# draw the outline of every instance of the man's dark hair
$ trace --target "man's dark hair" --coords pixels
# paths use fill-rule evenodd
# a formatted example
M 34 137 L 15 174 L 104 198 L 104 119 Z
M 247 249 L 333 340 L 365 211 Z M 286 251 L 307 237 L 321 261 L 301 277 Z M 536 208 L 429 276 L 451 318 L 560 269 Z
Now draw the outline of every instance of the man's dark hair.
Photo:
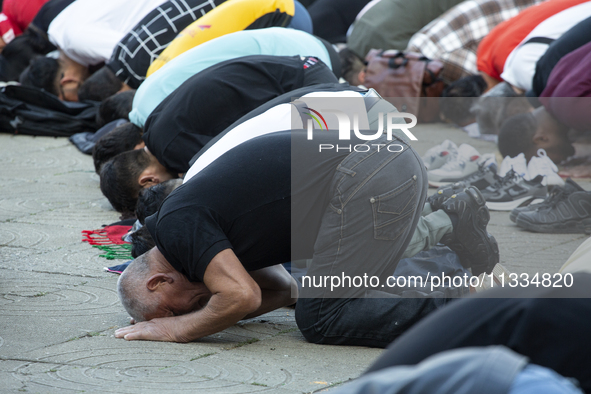
M 125 119 L 129 120 L 129 113 L 131 112 L 132 108 L 133 99 L 135 95 L 135 90 L 126 91 L 117 93 L 107 98 L 101 102 L 97 116 L 97 123 L 99 128 L 112 121 L 120 119 Z
M 354 78 L 366 67 L 364 60 L 348 48 L 344 48 L 339 52 L 339 56 L 341 63 L 341 74 L 344 79 L 351 84 L 354 84 Z
M 46 54 L 56 49 L 45 37 L 31 29 L 27 29 L 23 34 L 17 37 L 7 44 L 0 56 L 0 81 L 18 81 L 21 74 L 29 65 L 32 60 L 40 56 L 42 57 Z
M 86 79 L 79 88 L 78 95 L 80 101 L 90 100 L 93 101 L 102 101 L 118 92 L 123 87 L 123 82 L 117 78 L 112 70 L 108 66 L 104 66 Z
M 157 212 L 161 204 L 170 193 L 183 183 L 181 179 L 172 179 L 147 188 L 140 190 L 135 211 L 136 218 L 145 226 L 145 219 L 149 216 Z M 132 256 L 135 258 L 146 252 L 155 246 L 155 243 L 146 227 L 144 226 L 131 235 L 132 251 Z
M 141 187 L 138 182 L 139 177 L 150 163 L 150 157 L 142 148 L 121 153 L 105 163 L 100 170 L 100 187 L 102 192 L 109 201 L 115 210 L 119 212 L 124 216 L 133 216 Z
M 59 95 L 58 86 L 59 88 L 58 74 L 60 67 L 58 60 L 44 56 L 40 56 L 32 61 L 30 65 L 23 72 L 20 77 L 20 84 L 27 86 L 33 86 L 44 90 L 57 96 Z
M 473 105 L 484 92 L 487 86 L 483 77 L 479 75 L 472 75 L 460 79 L 452 83 L 443 90 L 441 97 L 445 99 L 440 100 L 440 110 L 445 118 L 459 125 L 464 125 L 475 120 L 475 116 L 470 112 Z
M 137 204 L 135 212 L 136 218 L 143 224 L 145 224 L 145 219 L 149 216 L 157 212 L 161 204 L 172 191 L 182 184 L 182 179 L 172 179 L 147 188 L 140 190 Z
M 132 247 L 131 251 L 132 257 L 137 258 L 151 249 L 155 246 L 155 242 L 145 226 L 135 232 L 131 234 L 131 241 Z
M 536 148 L 533 141 L 533 137 L 536 132 L 538 125 L 534 116 L 529 112 L 516 115 L 509 118 L 502 124 L 498 136 L 498 147 L 500 152 L 503 157 L 507 156 L 514 157 L 522 153 L 527 154 Z
M 142 129 L 132 123 L 128 122 L 117 127 L 99 139 L 95 145 L 92 154 L 96 173 L 99 174 L 103 164 L 120 153 L 133 150 L 135 146 L 142 142 Z

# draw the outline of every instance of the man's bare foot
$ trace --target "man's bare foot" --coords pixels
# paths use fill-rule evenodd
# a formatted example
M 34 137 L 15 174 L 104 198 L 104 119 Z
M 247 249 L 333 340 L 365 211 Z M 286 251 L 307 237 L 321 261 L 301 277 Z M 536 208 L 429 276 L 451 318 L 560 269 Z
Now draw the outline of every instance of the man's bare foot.
M 579 165 L 567 168 L 558 172 L 561 177 L 582 178 L 591 178 L 591 164 L 586 164 L 582 165 Z

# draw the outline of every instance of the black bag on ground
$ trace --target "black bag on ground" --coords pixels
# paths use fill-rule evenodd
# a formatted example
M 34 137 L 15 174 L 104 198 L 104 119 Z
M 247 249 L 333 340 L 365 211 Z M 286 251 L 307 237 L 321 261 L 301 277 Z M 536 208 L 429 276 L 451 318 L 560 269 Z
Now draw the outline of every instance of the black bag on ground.
M 98 128 L 96 117 L 100 103 L 96 102 L 63 102 L 54 95 L 49 93 L 44 90 L 29 86 L 13 85 L 6 85 L 0 89 L 0 132 L 26 135 L 67 137 L 80 132 L 95 132 Z

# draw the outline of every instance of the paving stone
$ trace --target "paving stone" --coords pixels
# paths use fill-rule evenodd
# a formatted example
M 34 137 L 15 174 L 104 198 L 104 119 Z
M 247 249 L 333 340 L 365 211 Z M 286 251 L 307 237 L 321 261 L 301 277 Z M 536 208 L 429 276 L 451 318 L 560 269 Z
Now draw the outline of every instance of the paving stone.
M 140 392 L 160 392 L 173 388 L 179 391 L 191 391 L 219 393 L 243 393 L 267 391 L 271 389 L 279 389 L 283 392 L 290 392 L 288 385 L 294 381 L 293 374 L 280 364 L 274 363 L 259 356 L 251 357 L 235 352 L 233 348 L 227 350 L 217 343 L 213 345 L 201 343 L 183 344 L 144 342 L 128 342 L 107 336 L 96 335 L 26 353 L 20 358 L 31 362 L 27 364 L 21 364 L 12 371 L 16 378 L 24 377 L 28 384 L 47 385 L 61 390 L 76 389 L 127 393 Z

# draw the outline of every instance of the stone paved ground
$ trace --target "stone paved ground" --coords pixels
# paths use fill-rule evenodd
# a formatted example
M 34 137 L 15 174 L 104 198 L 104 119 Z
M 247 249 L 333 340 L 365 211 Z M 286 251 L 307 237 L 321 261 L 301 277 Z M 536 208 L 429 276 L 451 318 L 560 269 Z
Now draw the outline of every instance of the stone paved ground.
M 192 344 L 179 344 L 148 342 L 127 342 L 113 337 L 114 330 L 127 324 L 127 316 L 117 299 L 115 288 L 117 276 L 101 271 L 109 262 L 99 256 L 100 252 L 81 242 L 81 230 L 95 229 L 119 219 L 101 194 L 90 156 L 83 155 L 65 139 L 0 135 L 0 393 L 63 393 L 87 392 L 106 393 L 160 393 L 175 392 L 234 393 L 266 392 L 273 393 L 303 393 L 319 391 L 358 376 L 380 353 L 380 349 L 312 345 L 305 342 L 296 327 L 291 309 L 282 309 L 254 320 L 243 322 L 222 333 Z M 585 235 L 542 235 L 523 232 L 510 222 L 507 213 L 493 213 L 489 229 L 499 241 L 503 263 L 516 272 L 554 272 L 577 246 L 585 239 Z M 492 152 L 494 147 L 491 143 L 469 139 L 463 132 L 446 126 L 432 125 L 414 129 L 419 140 L 413 145 L 421 154 L 434 144 L 451 137 L 456 143 L 469 142 L 483 153 Z M 591 189 L 590 183 L 581 183 L 587 189 Z

